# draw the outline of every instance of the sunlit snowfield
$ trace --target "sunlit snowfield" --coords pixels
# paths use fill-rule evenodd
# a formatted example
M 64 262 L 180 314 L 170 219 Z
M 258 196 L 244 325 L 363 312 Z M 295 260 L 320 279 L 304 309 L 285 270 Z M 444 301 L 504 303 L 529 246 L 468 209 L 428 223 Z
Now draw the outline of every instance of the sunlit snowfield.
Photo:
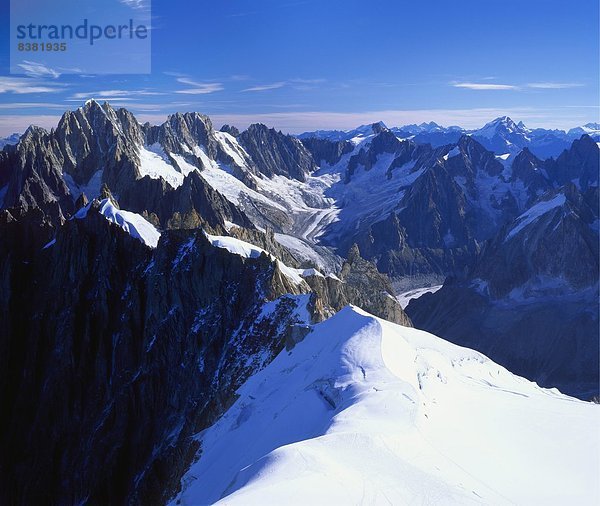
M 239 399 L 214 426 L 197 436 L 201 444 L 200 459 L 183 478 L 183 492 L 171 504 L 197 505 L 219 501 L 229 504 L 598 504 L 599 441 L 590 437 L 600 426 L 600 407 L 545 389 L 514 375 L 477 352 L 456 346 L 425 332 L 392 324 L 350 306 L 321 324 L 290 352 L 284 350 L 267 368 L 250 378 L 239 391 Z

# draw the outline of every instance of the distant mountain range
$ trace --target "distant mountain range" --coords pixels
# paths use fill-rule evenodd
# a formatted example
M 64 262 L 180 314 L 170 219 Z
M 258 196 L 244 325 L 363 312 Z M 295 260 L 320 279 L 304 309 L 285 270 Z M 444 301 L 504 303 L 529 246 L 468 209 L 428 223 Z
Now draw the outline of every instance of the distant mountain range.
M 0 503 L 36 503 L 163 504 L 193 485 L 194 475 L 184 475 L 198 456 L 202 473 L 204 449 L 218 456 L 220 427 L 255 427 L 287 410 L 288 395 L 314 390 L 327 410 L 361 409 L 362 401 L 338 391 L 339 378 L 352 376 L 347 388 L 370 384 L 364 405 L 379 406 L 378 375 L 388 368 L 362 365 L 379 341 L 392 334 L 408 341 L 401 347 L 412 359 L 397 366 L 415 391 L 393 384 L 393 406 L 414 406 L 416 418 L 434 380 L 441 402 L 453 403 L 454 388 L 439 386 L 469 380 L 465 402 L 486 402 L 496 394 L 510 405 L 512 397 L 532 397 L 545 410 L 547 396 L 565 399 L 514 377 L 478 354 L 461 351 L 431 336 L 387 326 L 383 319 L 409 328 L 413 325 L 490 355 L 493 360 L 528 379 L 587 400 L 598 394 L 599 316 L 598 306 L 599 166 L 598 124 L 567 132 L 531 130 L 504 117 L 471 132 L 432 123 L 389 129 L 381 122 L 344 132 L 313 132 L 296 137 L 256 123 L 241 132 L 228 125 L 216 130 L 209 117 L 198 113 L 172 114 L 162 125 L 140 124 L 131 112 L 93 101 L 65 113 L 52 131 L 33 126 L 0 151 L 0 376 L 1 414 L 0 453 L 12 465 L 4 467 Z M 276 358 L 288 355 L 285 377 L 295 377 L 294 368 L 316 363 L 311 382 L 277 384 L 272 393 L 285 401 L 261 416 L 254 389 L 236 405 L 239 388 Z M 229 483 L 213 482 L 215 495 L 189 495 L 189 500 L 211 500 L 251 475 L 227 468 Z M 327 377 L 313 349 L 352 369 Z M 394 292 L 393 282 L 422 293 L 403 310 Z M 333 328 L 339 347 L 323 351 L 317 336 Z M 293 348 L 306 337 L 308 360 L 298 360 Z M 422 352 L 421 338 L 441 349 L 433 355 Z M 276 422 L 274 426 L 305 428 L 295 410 L 294 423 Z M 336 321 L 330 317 L 350 304 L 363 309 L 346 308 Z M 399 463 L 403 454 L 393 451 L 389 462 Z M 324 424 L 306 437 L 323 436 Z M 329 411 L 317 419 L 330 424 Z M 552 157 L 539 154 L 545 145 Z
M 12 145 L 17 143 L 20 137 L 20 134 L 16 133 L 14 133 L 7 137 L 1 138 L 0 139 L 0 149 L 4 148 L 4 146 L 8 145 Z
M 468 135 L 473 137 L 487 149 L 494 152 L 499 156 L 504 155 L 514 156 L 526 147 L 538 157 L 544 159 L 557 156 L 573 142 L 584 134 L 590 135 L 595 141 L 600 141 L 600 123 L 591 123 L 565 131 L 556 129 L 550 130 L 541 128 L 529 129 L 522 122 L 516 123 L 509 117 L 505 116 L 496 119 L 476 130 L 467 130 L 457 126 L 443 127 L 433 122 L 389 128 L 393 133 L 402 139 L 409 139 L 419 144 L 430 144 L 434 147 L 456 143 L 461 135 Z M 386 127 L 382 122 L 370 126 L 366 124 L 350 131 L 326 131 L 322 130 L 300 134 L 299 139 L 306 139 L 315 137 L 334 141 L 359 139 L 375 129 Z

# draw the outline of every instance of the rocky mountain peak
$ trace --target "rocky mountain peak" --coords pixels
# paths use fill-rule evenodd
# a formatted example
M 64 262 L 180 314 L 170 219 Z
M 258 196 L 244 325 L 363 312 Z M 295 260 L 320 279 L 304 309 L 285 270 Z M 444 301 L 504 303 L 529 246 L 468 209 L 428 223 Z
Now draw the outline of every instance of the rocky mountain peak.
M 263 124 L 257 123 L 251 125 L 243 132 L 239 134 L 238 139 L 241 145 L 252 159 L 260 172 L 268 177 L 275 175 L 283 175 L 301 181 L 305 181 L 307 175 L 313 172 L 317 167 L 311 154 L 299 139 L 268 127 Z
M 385 124 L 381 121 L 374 123 L 371 126 L 373 133 L 377 134 L 382 132 L 385 131 L 389 131 L 389 130 Z
M 238 137 L 240 133 L 237 127 L 231 125 L 225 124 L 221 127 L 220 131 L 223 132 L 228 133 L 234 137 Z

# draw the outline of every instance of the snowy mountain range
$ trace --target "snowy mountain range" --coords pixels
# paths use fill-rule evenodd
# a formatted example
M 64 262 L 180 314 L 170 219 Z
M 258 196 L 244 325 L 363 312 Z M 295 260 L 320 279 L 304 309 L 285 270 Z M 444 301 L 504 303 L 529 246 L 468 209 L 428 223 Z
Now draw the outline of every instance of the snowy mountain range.
M 542 159 L 555 158 L 573 142 L 584 134 L 590 135 L 595 141 L 600 141 L 600 123 L 591 123 L 565 131 L 557 129 L 552 130 L 540 128 L 534 129 L 527 128 L 522 122 L 516 123 L 506 115 L 495 119 L 479 129 L 469 130 L 457 126 L 443 127 L 433 122 L 389 128 L 401 139 L 410 139 L 419 144 L 430 144 L 434 147 L 456 143 L 461 135 L 471 135 L 486 148 L 500 156 L 514 156 L 526 147 L 538 157 Z M 340 131 L 322 131 L 306 132 L 298 136 L 301 140 L 315 137 L 335 141 L 350 140 L 365 132 L 368 126 L 361 126 L 356 129 L 344 132 Z M 378 123 L 378 128 L 385 127 L 384 123 Z
M 597 406 L 585 402 L 598 395 L 598 171 L 600 156 L 594 124 L 582 132 L 538 131 L 502 117 L 471 133 L 431 123 L 389 130 L 382 122 L 345 132 L 318 132 L 295 137 L 257 123 L 241 132 L 229 125 L 216 130 L 209 117 L 196 113 L 173 114 L 161 125 L 140 124 L 131 112 L 92 101 L 65 113 L 51 132 L 34 126 L 0 151 L 0 316 L 0 390 L 5 403 L 0 440 L 3 503 L 67 503 L 206 504 L 224 498 L 244 505 L 296 491 L 301 504 L 314 499 L 310 491 L 328 481 L 331 502 L 381 501 L 427 501 L 434 495 L 444 503 L 563 502 L 594 502 L 597 440 L 572 439 L 598 422 Z M 472 450 L 489 445 L 491 433 L 508 468 L 499 473 L 495 463 Z M 565 146 L 550 159 L 535 152 L 561 138 Z M 387 463 L 382 469 L 369 467 L 374 452 Z M 549 413 L 553 423 L 540 428 L 540 412 Z M 541 472 L 525 484 L 523 468 Z M 566 446 L 572 459 L 560 457 Z
M 13 145 L 17 143 L 20 137 L 20 134 L 16 133 L 14 133 L 7 137 L 1 138 L 0 139 L 0 149 L 4 148 L 4 146 L 9 145 Z

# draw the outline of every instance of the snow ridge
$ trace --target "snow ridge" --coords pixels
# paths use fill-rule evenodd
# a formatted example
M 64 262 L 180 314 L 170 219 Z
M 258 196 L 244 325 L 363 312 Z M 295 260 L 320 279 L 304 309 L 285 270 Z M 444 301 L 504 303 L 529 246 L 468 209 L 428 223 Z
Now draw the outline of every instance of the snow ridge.
M 453 345 L 425 332 L 392 324 L 351 306 L 317 326 L 291 352 L 283 351 L 270 365 L 250 378 L 238 391 L 239 399 L 216 424 L 197 436 L 203 450 L 182 481 L 183 490 L 171 504 L 380 504 L 593 504 L 598 502 L 598 440 L 580 436 L 596 429 L 600 420 L 598 406 L 567 397 L 554 390 L 547 390 L 514 375 L 477 352 Z

